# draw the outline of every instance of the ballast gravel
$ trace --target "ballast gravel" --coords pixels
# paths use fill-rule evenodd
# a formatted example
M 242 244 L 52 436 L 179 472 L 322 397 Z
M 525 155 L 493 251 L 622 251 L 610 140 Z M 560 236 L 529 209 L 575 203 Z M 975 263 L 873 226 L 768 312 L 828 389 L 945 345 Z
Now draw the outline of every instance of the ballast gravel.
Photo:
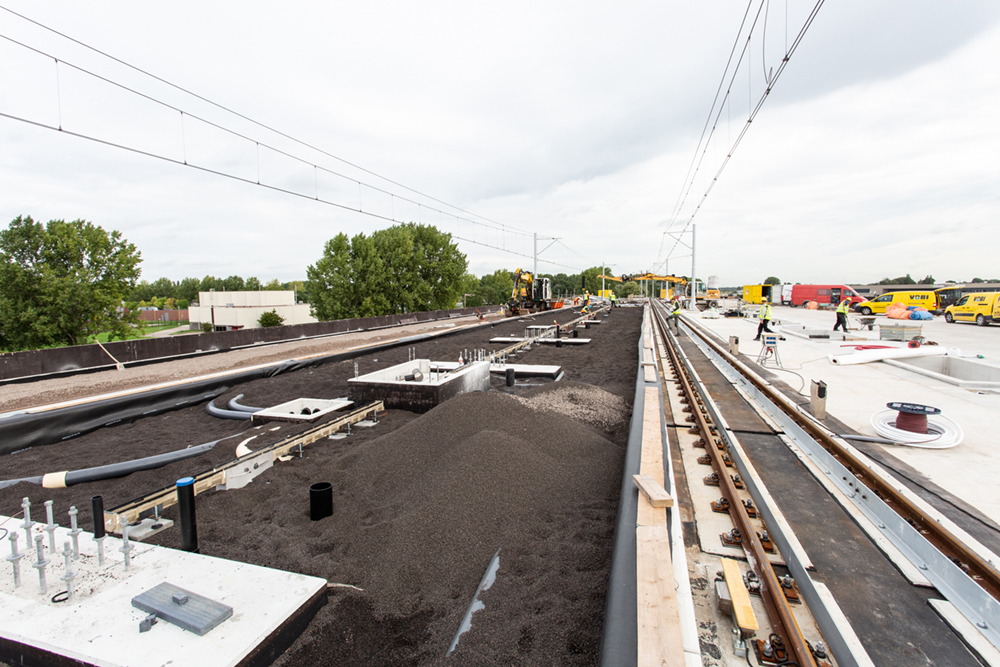
M 422 415 L 390 409 L 373 428 L 353 428 L 350 437 L 309 444 L 301 458 L 278 464 L 243 489 L 197 496 L 200 553 L 323 577 L 331 584 L 328 603 L 275 665 L 593 665 L 597 662 L 622 466 L 636 378 L 641 310 L 622 308 L 585 333 L 593 342 L 582 346 L 535 346 L 513 362 L 563 365 L 565 382 L 525 381 L 510 389 L 494 379 L 492 391 L 459 396 Z M 89 510 L 89 497 L 101 492 L 110 508 L 232 459 L 236 444 L 252 436 L 252 450 L 302 428 L 285 426 L 278 431 L 210 418 L 200 405 L 91 433 L 63 444 L 39 447 L 8 457 L 6 474 L 14 477 L 125 460 L 232 435 L 209 455 L 123 478 L 51 491 L 23 483 L 0 491 L 0 513 L 16 514 L 23 496 Z M 253 381 L 230 389 L 216 404 L 242 393 L 245 405 L 270 405 L 300 397 L 331 398 L 346 395 L 346 379 L 354 376 L 354 360 Z M 465 349 L 498 349 L 487 343 L 489 336 L 517 334 L 526 324 L 507 320 L 498 326 L 375 353 L 357 360 L 361 373 L 408 360 L 411 354 L 450 361 Z M 494 585 L 480 597 L 484 605 L 450 657 L 444 658 L 492 556 L 500 549 L 500 564 Z M 334 485 L 334 515 L 315 523 L 309 519 L 309 485 L 322 480 Z M 169 547 L 179 546 L 177 531 L 163 532 L 150 541 Z M 81 511 L 82 526 L 91 527 L 87 511 Z M 572 314 L 557 315 L 563 324 Z

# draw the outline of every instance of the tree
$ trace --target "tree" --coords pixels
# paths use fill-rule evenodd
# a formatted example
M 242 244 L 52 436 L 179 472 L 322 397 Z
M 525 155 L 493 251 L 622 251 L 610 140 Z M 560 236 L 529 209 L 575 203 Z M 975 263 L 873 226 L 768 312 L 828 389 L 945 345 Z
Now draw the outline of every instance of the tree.
M 309 297 L 306 284 L 304 281 L 291 281 L 282 284 L 281 289 L 294 291 L 296 300 L 305 303 L 309 303 Z
M 595 295 L 601 288 L 601 280 L 597 276 L 603 274 L 610 276 L 609 269 L 603 269 L 600 267 L 592 267 L 583 271 L 578 278 L 578 289 L 586 289 Z
M 977 277 L 974 277 L 971 281 L 972 284 L 977 284 L 987 282 L 981 278 Z
M 780 279 L 774 276 L 769 276 L 762 284 L 769 285 L 777 285 L 781 284 Z
M 387 314 L 388 302 L 381 293 L 385 271 L 370 239 L 362 233 L 350 239 L 344 233 L 340 233 L 325 244 L 323 256 L 315 264 L 307 267 L 307 286 L 310 293 L 310 310 L 314 317 L 321 320 L 342 319 Z
M 242 289 L 248 291 L 258 291 L 262 290 L 262 285 L 258 278 L 252 276 L 246 280 Z
M 462 278 L 461 293 L 458 303 L 464 304 L 465 307 L 480 307 L 485 304 L 480 287 L 481 284 L 479 278 L 470 273 L 466 273 Z
M 199 282 L 198 292 L 208 292 L 213 290 L 222 291 L 224 288 L 222 279 L 217 278 L 213 276 L 207 275 Z
M 635 281 L 623 282 L 620 288 L 616 291 L 616 295 L 620 297 L 627 297 L 641 292 L 641 286 Z
M 930 284 L 932 285 L 936 283 L 935 278 L 931 275 L 927 275 L 918 283 L 921 284 Z
M 275 278 L 263 285 L 263 290 L 268 291 L 279 291 L 285 289 L 284 285 Z
M 505 269 L 499 269 L 490 274 L 485 275 L 480 278 L 479 291 L 482 297 L 483 303 L 487 305 L 497 305 L 506 303 L 510 298 L 513 290 L 514 284 L 513 278 L 511 273 Z
M 321 320 L 339 319 L 452 308 L 463 292 L 463 278 L 467 265 L 466 259 L 448 235 L 431 226 L 408 223 L 377 231 L 370 236 L 359 234 L 350 239 L 342 232 L 325 244 L 323 256 L 315 264 L 308 267 L 306 287 L 313 315 Z
M 275 309 L 268 311 L 263 312 L 258 320 L 258 324 L 262 327 L 280 326 L 284 323 L 285 319 L 277 313 Z
M 109 231 L 84 220 L 71 221 L 53 220 L 44 225 L 19 215 L 0 236 L 0 347 L 10 350 L 31 349 L 59 344 L 72 345 L 85 343 L 89 336 L 108 331 L 110 338 L 126 338 L 132 324 L 137 322 L 137 315 L 123 307 L 123 302 L 137 284 L 140 273 L 141 253 L 116 230 Z
M 189 302 L 196 301 L 199 299 L 199 293 L 200 282 L 197 278 L 189 277 L 180 281 L 177 288 L 177 298 L 180 300 L 185 300 Z
M 891 279 L 887 278 L 882 279 L 878 284 L 885 285 L 912 285 L 917 283 L 908 273 L 904 276 Z
M 136 302 L 148 301 L 156 296 L 153 286 L 145 280 L 141 280 L 136 286 L 131 289 L 127 299 Z

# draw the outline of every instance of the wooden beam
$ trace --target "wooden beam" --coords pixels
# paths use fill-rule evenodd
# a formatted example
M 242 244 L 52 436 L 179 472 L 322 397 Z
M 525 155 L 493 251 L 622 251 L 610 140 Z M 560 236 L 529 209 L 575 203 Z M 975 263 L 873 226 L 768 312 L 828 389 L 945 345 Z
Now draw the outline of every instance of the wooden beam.
M 732 602 L 734 618 L 741 631 L 745 634 L 752 634 L 759 630 L 759 625 L 753 610 L 748 591 L 745 585 L 739 564 L 735 559 L 723 558 L 721 560 L 726 584 L 729 591 Z
M 665 526 L 639 526 L 636 530 L 637 554 L 637 667 L 684 667 L 685 661 L 670 550 L 670 538 Z
M 659 394 L 657 387 L 647 387 L 644 391 L 644 401 L 642 435 L 642 446 L 640 466 L 640 473 L 652 477 L 659 485 L 664 486 L 663 442 L 660 419 Z
M 652 507 L 661 508 L 672 507 L 674 503 L 672 496 L 654 479 L 650 475 L 638 474 L 633 476 L 633 481 L 640 491 L 645 497 Z

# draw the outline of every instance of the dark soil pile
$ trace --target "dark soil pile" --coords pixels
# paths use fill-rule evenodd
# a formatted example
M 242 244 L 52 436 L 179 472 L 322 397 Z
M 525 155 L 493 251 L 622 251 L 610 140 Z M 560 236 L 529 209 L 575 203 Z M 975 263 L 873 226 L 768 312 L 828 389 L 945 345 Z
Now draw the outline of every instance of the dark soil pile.
M 460 396 L 420 416 L 390 410 L 373 429 L 354 428 L 351 437 L 311 444 L 302 458 L 278 465 L 241 490 L 198 496 L 199 541 L 201 553 L 323 577 L 332 583 L 356 586 L 331 588 L 330 601 L 277 665 L 415 665 L 441 662 L 492 556 L 501 547 L 497 582 L 480 597 L 485 604 L 449 661 L 459 665 L 596 664 L 622 463 L 634 389 L 641 309 L 621 309 L 584 334 L 594 340 L 587 346 L 539 346 L 519 356 L 517 363 L 562 364 L 569 382 Z M 71 502 L 87 514 L 91 494 L 103 493 L 109 508 L 231 459 L 236 444 L 254 434 L 253 449 L 304 427 L 292 426 L 277 432 L 214 419 L 197 407 L 94 432 L 68 443 L 21 452 L 4 461 L 4 479 L 96 465 L 175 449 L 236 433 L 207 456 L 126 477 L 51 492 L 25 483 L 0 491 L 0 512 L 14 515 L 24 494 L 55 501 L 62 514 Z M 330 398 L 346 395 L 346 379 L 354 375 L 353 360 L 244 384 L 229 391 L 217 405 L 242 392 L 246 405 L 269 405 L 299 397 Z M 463 349 L 497 349 L 485 342 L 490 335 L 520 334 L 523 322 L 494 327 L 416 345 L 418 356 L 449 360 Z M 314 523 L 308 517 L 308 486 L 320 480 L 334 483 L 334 516 Z M 360 373 L 407 360 L 410 351 L 397 347 L 358 360 Z M 164 546 L 178 546 L 177 531 L 166 531 L 153 539 Z

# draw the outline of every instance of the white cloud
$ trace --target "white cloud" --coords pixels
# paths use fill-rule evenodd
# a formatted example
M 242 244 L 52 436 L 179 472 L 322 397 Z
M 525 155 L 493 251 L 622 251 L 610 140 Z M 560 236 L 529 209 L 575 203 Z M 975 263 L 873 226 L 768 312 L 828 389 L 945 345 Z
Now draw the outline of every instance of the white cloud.
M 334 6 L 176 3 L 168 9 L 148 5 L 95 6 L 17 1 L 13 8 L 285 132 L 422 191 L 508 225 L 563 240 L 543 253 L 541 270 L 572 271 L 603 260 L 621 272 L 651 268 L 746 4 L 580 3 L 338 3 Z M 910 3 L 903 18 L 892 9 L 858 1 L 826 5 L 698 218 L 699 273 L 720 275 L 723 285 L 751 282 L 773 274 L 788 280 L 862 280 L 919 271 L 957 280 L 992 267 L 986 248 L 997 214 L 997 132 L 990 118 L 997 105 L 998 36 L 994 4 L 967 2 L 943 15 L 935 2 Z M 370 232 L 386 222 L 0 118 L 0 220 L 27 213 L 38 219 L 83 217 L 121 231 L 143 251 L 145 278 L 220 275 L 301 278 L 333 234 Z M 190 162 L 263 181 L 400 219 L 434 223 L 459 235 L 531 253 L 531 237 L 496 234 L 449 218 L 401 200 L 414 195 L 219 111 L 0 12 L 0 31 L 246 134 L 349 175 L 340 179 L 269 152 L 222 133 L 72 72 L 47 60 L 0 40 L 0 85 L 0 110 L 87 132 Z M 530 259 L 463 242 L 474 273 L 531 265 Z M 745 88 L 723 116 L 718 136 L 731 140 L 745 114 Z M 768 56 L 783 42 L 783 6 L 771 3 Z M 759 92 L 762 67 L 756 42 L 750 86 Z M 702 172 L 712 174 L 725 152 L 718 146 Z M 396 198 L 360 187 L 351 178 L 392 190 Z M 687 273 L 691 259 L 674 258 L 669 270 Z M 791 25 L 809 8 L 790 4 Z

